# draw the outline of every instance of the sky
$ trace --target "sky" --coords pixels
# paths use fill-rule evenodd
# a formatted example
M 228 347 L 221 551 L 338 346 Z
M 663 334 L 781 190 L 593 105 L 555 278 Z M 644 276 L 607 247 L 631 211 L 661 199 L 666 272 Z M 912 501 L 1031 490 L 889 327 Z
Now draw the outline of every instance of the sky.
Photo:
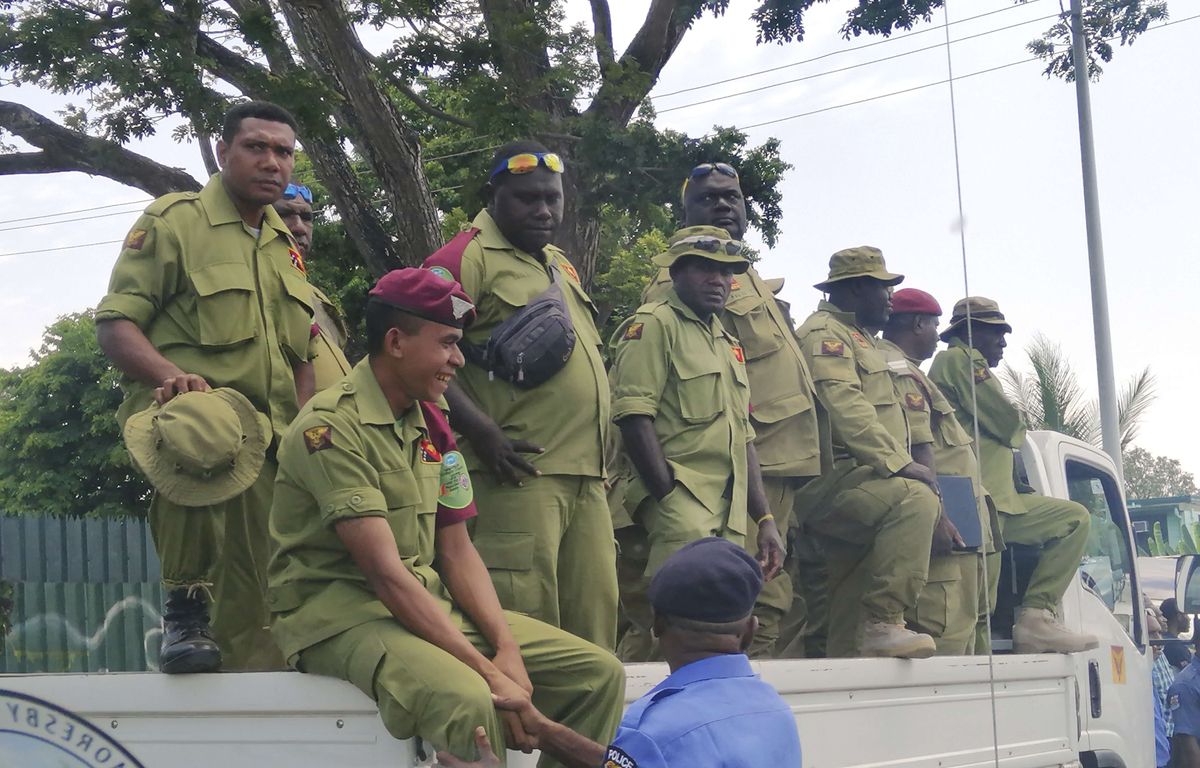
M 667 65 L 652 97 L 823 56 L 814 61 L 654 100 L 660 126 L 700 136 L 715 125 L 743 127 L 778 120 L 746 131 L 753 145 L 777 136 L 783 158 L 794 166 L 782 182 L 782 237 L 758 264 L 763 276 L 787 278 L 782 294 L 800 320 L 816 305 L 831 253 L 848 246 L 873 245 L 882 248 L 890 269 L 907 275 L 904 285 L 934 293 L 948 316 L 955 301 L 968 293 L 996 298 L 1013 327 L 1005 360 L 1024 370 L 1029 368 L 1023 349 L 1038 331 L 1061 345 L 1090 397 L 1096 393 L 1095 356 L 1074 85 L 1044 77 L 1039 61 L 968 75 L 1031 58 L 1024 46 L 1049 26 L 1058 0 L 1033 0 L 1017 7 L 1009 0 L 948 0 L 951 46 L 960 175 L 957 168 L 942 12 L 918 34 L 851 50 L 884 38 L 841 39 L 837 31 L 852 0 L 832 0 L 809 11 L 804 43 L 758 46 L 748 14 L 753 3 L 733 3 L 725 18 L 698 20 Z M 1131 47 L 1120 48 L 1091 89 L 1115 371 L 1118 388 L 1148 365 L 1157 379 L 1157 397 L 1134 444 L 1180 460 L 1187 470 L 1200 476 L 1200 412 L 1192 395 L 1200 376 L 1200 357 L 1187 339 L 1195 324 L 1200 231 L 1195 226 L 1200 166 L 1200 48 L 1194 44 L 1200 18 L 1147 32 Z M 0 178 L 0 319 L 0 367 L 23 364 L 53 318 L 94 305 L 102 297 L 119 244 L 148 196 L 108 180 L 74 173 Z M 130 148 L 204 178 L 196 147 L 172 142 L 167 125 L 158 136 Z M 623 49 L 643 20 L 649 0 L 612 0 L 616 48 Z M 65 97 L 26 87 L 2 86 L 0 100 L 18 101 L 49 115 L 84 96 Z M 1200 0 L 1168 0 L 1173 20 L 1200 14 Z M 587 1 L 567 0 L 569 18 L 591 24 Z M 377 50 L 388 43 L 386 30 L 363 32 L 367 46 Z M 686 108 L 676 107 L 801 78 L 807 79 Z M 30 218 L 120 203 L 125 205 L 46 218 Z M 31 255 L 24 251 L 102 243 Z M 958 213 L 957 185 L 961 184 L 963 216 Z

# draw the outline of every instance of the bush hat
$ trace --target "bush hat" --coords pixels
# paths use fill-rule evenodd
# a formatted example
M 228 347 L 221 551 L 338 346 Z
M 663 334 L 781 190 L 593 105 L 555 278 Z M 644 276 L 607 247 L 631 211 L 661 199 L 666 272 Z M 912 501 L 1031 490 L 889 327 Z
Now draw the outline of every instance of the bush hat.
M 660 267 L 669 267 L 684 256 L 694 256 L 717 262 L 734 265 L 734 272 L 740 274 L 748 270 L 750 263 L 745 254 L 745 246 L 741 241 L 733 240 L 726 229 L 710 226 L 693 226 L 679 229 L 670 237 L 668 250 L 654 257 L 652 262 Z
M 1007 323 L 1004 315 L 1000 310 L 997 302 L 988 298 L 976 296 L 962 299 L 955 304 L 949 325 L 940 335 L 941 341 L 948 341 L 958 327 L 967 322 L 969 316 L 970 322 L 975 322 L 1002 326 L 1006 333 L 1012 333 L 1012 327 Z
M 882 252 L 877 248 L 869 246 L 862 246 L 838 251 L 830 258 L 830 270 L 826 280 L 813 286 L 826 293 L 830 286 L 840 281 L 866 277 L 873 278 L 890 286 L 898 284 L 904 280 L 905 276 L 887 271 Z

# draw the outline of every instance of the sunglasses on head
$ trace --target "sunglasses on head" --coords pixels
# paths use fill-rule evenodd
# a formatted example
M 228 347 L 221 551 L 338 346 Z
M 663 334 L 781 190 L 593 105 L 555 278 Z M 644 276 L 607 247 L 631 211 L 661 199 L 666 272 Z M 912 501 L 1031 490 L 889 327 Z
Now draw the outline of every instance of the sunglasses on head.
M 723 251 L 728 255 L 737 255 L 741 253 L 743 245 L 740 241 L 724 240 L 700 235 L 683 238 L 671 245 L 671 250 L 682 251 L 689 251 L 698 250 L 715 254 Z
M 563 173 L 564 165 L 560 156 L 551 152 L 532 152 L 528 153 L 521 153 L 499 161 L 492 170 L 488 180 L 494 179 L 498 175 L 505 172 L 518 175 L 530 173 L 542 166 L 555 173 Z
M 715 172 L 735 179 L 739 178 L 737 170 L 730 165 L 725 163 L 718 162 L 716 163 L 704 163 L 696 166 L 690 173 L 688 178 L 695 179 L 703 178 Z
M 311 190 L 306 186 L 289 183 L 285 189 L 282 196 L 286 200 L 293 199 L 298 196 L 311 205 L 313 202 L 313 196 Z

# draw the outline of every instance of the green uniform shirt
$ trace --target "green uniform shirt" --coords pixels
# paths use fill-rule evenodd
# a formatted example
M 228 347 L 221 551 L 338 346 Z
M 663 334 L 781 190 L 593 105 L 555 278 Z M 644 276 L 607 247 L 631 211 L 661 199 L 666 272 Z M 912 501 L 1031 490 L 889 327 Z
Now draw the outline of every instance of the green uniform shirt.
M 261 229 L 257 237 L 247 228 L 216 173 L 200 193 L 173 193 L 151 202 L 128 235 L 113 270 L 108 292 L 97 307 L 96 320 L 128 319 L 136 324 L 161 354 L 184 371 L 202 376 L 213 388 L 230 387 L 245 395 L 260 411 L 269 416 L 278 437 L 298 411 L 293 364 L 311 359 L 312 291 L 288 229 L 273 208 L 266 205 Z M 151 404 L 153 387 L 127 378 L 121 383 L 127 395 L 117 415 L 120 422 Z
M 978 417 L 979 441 L 978 451 L 984 487 L 988 490 L 998 510 L 1010 514 L 1019 514 L 1027 511 L 1016 490 L 1013 478 L 1014 466 L 1013 450 L 1021 448 L 1025 437 L 1025 427 L 1019 412 L 1007 398 L 998 379 L 993 375 L 981 353 L 957 338 L 952 340 L 948 348 L 936 355 L 931 365 L 930 376 L 953 406 L 961 425 L 968 430 L 973 430 L 976 416 Z M 976 392 L 972 399 L 972 383 Z
M 435 529 L 474 516 L 469 477 L 439 406 L 419 402 L 396 419 L 367 359 L 362 360 L 339 385 L 313 396 L 284 436 L 278 452 L 279 466 L 269 526 L 276 549 L 268 569 L 268 605 L 273 615 L 272 633 L 286 657 L 360 624 L 392 615 L 377 597 L 336 532 L 334 524 L 342 520 L 373 516 L 386 518 L 404 564 L 449 611 L 450 600 L 433 565 Z
M 794 336 L 792 326 L 770 288 L 752 267 L 745 274 L 735 276 L 730 296 L 719 318 L 723 326 L 735 335 L 743 348 L 751 393 L 751 418 L 756 434 L 755 446 L 763 476 L 812 477 L 821 473 L 821 444 L 817 418 L 825 418 L 816 408 L 812 377 Z M 643 303 L 662 298 L 671 286 L 669 269 L 662 269 L 643 294 Z
M 835 460 L 852 459 L 859 464 L 872 467 L 880 477 L 890 477 L 913 460 L 909 452 L 910 440 L 906 419 L 894 386 L 886 357 L 871 334 L 857 325 L 853 314 L 844 312 L 828 301 L 822 301 L 797 332 L 800 346 L 812 372 L 818 398 L 829 414 L 832 430 Z
M 543 454 L 529 454 L 525 457 L 544 474 L 605 477 L 604 446 L 608 428 L 610 395 L 595 322 L 596 309 L 580 284 L 576 271 L 559 248 L 549 245 L 543 250 L 556 266 L 576 334 L 576 345 L 566 365 L 548 381 L 533 389 L 523 389 L 500 379 L 490 379 L 488 372 L 478 365 L 464 365 L 456 378 L 463 390 L 512 439 L 525 439 L 545 449 Z M 547 265 L 535 256 L 521 251 L 508 242 L 485 209 L 472 222 L 480 231 L 463 252 L 459 281 L 477 306 L 477 318 L 465 335 L 466 342 L 483 345 L 495 327 L 551 286 Z M 469 443 L 464 446 L 470 466 L 480 466 Z
M 315 349 L 313 360 L 315 384 L 315 391 L 319 392 L 335 384 L 350 371 L 351 367 L 343 351 L 347 336 L 345 320 L 332 301 L 314 285 L 312 289 L 314 297 Z
M 645 304 L 618 330 L 613 368 L 613 420 L 635 415 L 650 416 L 666 459 L 675 477 L 714 514 L 724 509 L 723 497 L 732 499 L 729 520 L 745 519 L 747 502 L 746 444 L 755 438 L 749 418 L 750 393 L 743 349 L 714 316 L 706 323 L 687 307 L 672 288 L 660 300 Z M 627 507 L 632 509 L 649 495 L 641 478 L 635 474 L 627 495 Z
M 908 359 L 901 348 L 886 339 L 876 339 L 876 344 L 885 356 L 908 427 L 911 445 L 934 444 L 933 428 L 931 400 L 925 389 L 912 372 Z

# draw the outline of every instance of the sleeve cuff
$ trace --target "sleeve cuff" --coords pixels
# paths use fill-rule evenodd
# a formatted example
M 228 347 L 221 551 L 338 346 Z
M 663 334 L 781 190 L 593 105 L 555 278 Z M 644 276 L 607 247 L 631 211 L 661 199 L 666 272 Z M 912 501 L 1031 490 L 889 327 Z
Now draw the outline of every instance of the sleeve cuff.
M 153 303 L 145 298 L 129 294 L 114 294 L 110 293 L 103 298 L 97 308 L 94 318 L 99 321 L 121 319 L 126 319 L 133 322 L 141 328 L 145 327 L 155 315 L 157 311 Z
M 904 467 L 913 461 L 909 454 L 903 452 L 899 452 L 887 457 L 881 465 L 876 468 L 884 477 L 891 477 Z
M 360 488 L 341 489 L 324 494 L 319 501 L 319 508 L 322 519 L 328 523 L 333 523 L 339 520 L 386 515 L 387 506 L 381 490 L 371 487 L 362 487 Z
M 614 398 L 611 410 L 613 422 L 632 415 L 645 415 L 653 418 L 657 416 L 658 406 L 658 401 L 654 397 L 632 396 Z

